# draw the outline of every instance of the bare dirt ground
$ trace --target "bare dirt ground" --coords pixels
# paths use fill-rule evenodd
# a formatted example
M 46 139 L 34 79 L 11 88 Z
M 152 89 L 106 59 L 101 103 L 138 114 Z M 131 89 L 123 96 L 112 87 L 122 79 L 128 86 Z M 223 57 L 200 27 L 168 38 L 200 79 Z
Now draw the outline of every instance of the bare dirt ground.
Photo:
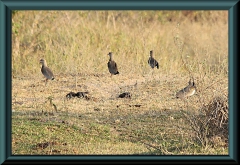
M 118 107 L 118 109 L 132 109 L 131 105 L 142 105 L 136 108 L 140 111 L 152 109 L 167 110 L 165 109 L 180 110 L 182 106 L 187 104 L 188 102 L 196 111 L 202 103 L 198 104 L 202 97 L 206 98 L 207 96 L 212 97 L 218 94 L 227 93 L 228 89 L 228 79 L 216 78 L 201 80 L 195 79 L 197 90 L 196 94 L 185 101 L 181 100 L 175 98 L 175 93 L 187 85 L 190 77 L 178 75 L 164 75 L 155 71 L 145 75 L 118 75 L 110 77 L 110 74 L 99 74 L 57 75 L 55 76 L 55 80 L 48 82 L 46 87 L 43 76 L 14 78 L 12 82 L 12 110 L 28 110 L 47 109 L 42 106 L 49 97 L 52 97 L 53 102 L 59 111 L 70 111 L 80 113 L 84 110 L 93 111 L 95 107 L 104 111 L 113 109 L 113 108 Z M 75 92 L 83 92 L 88 91 L 89 93 L 90 100 L 78 98 L 67 99 L 66 96 L 70 91 Z M 130 92 L 132 96 L 131 99 L 123 98 L 118 98 L 119 94 L 124 92 Z
M 14 78 L 12 86 L 12 109 L 17 111 L 26 110 L 47 110 L 48 108 L 44 106 L 50 96 L 53 102 L 57 107 L 57 111 L 65 111 L 79 113 L 86 111 L 89 112 L 94 111 L 94 109 L 98 109 L 104 112 L 117 108 L 119 110 L 136 109 L 140 113 L 145 110 L 153 109 L 166 110 L 179 110 L 181 106 L 183 106 L 185 102 L 175 98 L 175 93 L 179 90 L 187 85 L 189 78 L 187 77 L 177 77 L 177 75 L 163 75 L 156 73 L 150 73 L 144 76 L 138 75 L 129 76 L 117 75 L 111 78 L 109 74 L 90 74 L 66 75 L 56 75 L 54 80 L 48 82 L 46 87 L 42 76 L 39 80 L 39 78 L 30 77 Z M 67 99 L 66 96 L 70 91 L 75 92 L 88 92 L 89 101 L 83 98 L 75 98 Z M 119 94 L 125 92 L 131 92 L 131 98 L 118 98 Z M 186 102 L 197 102 L 197 97 L 193 96 Z

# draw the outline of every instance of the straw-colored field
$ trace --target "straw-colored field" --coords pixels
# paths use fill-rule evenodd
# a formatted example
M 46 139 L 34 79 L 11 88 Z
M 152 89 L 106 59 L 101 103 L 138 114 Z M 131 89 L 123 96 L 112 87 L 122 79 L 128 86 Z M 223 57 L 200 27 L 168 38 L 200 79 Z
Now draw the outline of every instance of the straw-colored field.
M 198 131 L 192 127 L 190 117 L 204 114 L 203 107 L 208 104 L 210 100 L 217 96 L 228 98 L 228 32 L 227 11 L 198 12 L 154 11 L 41 11 L 18 11 L 13 17 L 12 92 L 12 154 L 19 154 L 158 154 L 228 154 L 226 139 L 221 139 L 220 135 L 211 137 L 207 134 L 203 134 L 210 139 L 199 138 Z M 176 92 L 188 85 L 189 78 L 193 76 L 197 89 L 196 94 L 184 100 L 176 99 Z M 55 76 L 55 80 L 49 81 L 45 87 L 45 79 L 40 70 L 41 66 L 39 62 L 41 58 L 45 59 Z M 120 74 L 111 77 L 107 67 L 109 51 L 113 52 L 113 59 L 117 63 Z M 151 69 L 147 62 L 150 50 L 154 50 L 154 58 L 160 63 L 160 69 Z M 83 92 L 88 91 L 89 100 L 82 98 L 75 98 L 67 99 L 66 95 L 70 92 Z M 132 98 L 118 98 L 119 93 L 131 92 Z

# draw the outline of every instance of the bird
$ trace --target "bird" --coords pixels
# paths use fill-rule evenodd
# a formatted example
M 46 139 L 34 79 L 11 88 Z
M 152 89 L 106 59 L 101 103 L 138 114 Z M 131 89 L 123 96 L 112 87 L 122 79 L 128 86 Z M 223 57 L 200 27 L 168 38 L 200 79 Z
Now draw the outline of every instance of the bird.
M 112 60 L 112 52 L 110 52 L 107 54 L 111 57 L 110 58 L 107 64 L 108 66 L 109 71 L 111 74 L 111 78 L 112 76 L 113 75 L 119 74 L 116 62 Z
M 155 69 L 153 68 L 156 66 L 158 70 L 159 68 L 159 64 L 153 57 L 153 50 L 150 51 L 150 56 L 148 60 L 148 64 L 152 67 L 151 68 Z
M 41 71 L 44 76 L 45 76 L 46 80 L 45 81 L 45 85 L 46 85 L 48 80 L 54 80 L 55 79 L 53 74 L 51 70 L 47 65 L 47 63 L 45 59 L 40 59 L 40 62 L 42 65 Z
M 192 83 L 190 78 L 189 83 L 189 85 L 182 89 L 178 92 L 176 94 L 176 98 L 178 98 L 183 99 L 188 97 L 194 95 L 196 91 L 196 87 L 193 79 Z
M 88 98 L 87 95 L 89 92 L 77 92 L 75 95 L 76 97 L 81 98 L 86 98 L 87 99 Z
M 76 93 L 75 92 L 71 92 L 67 94 L 66 97 L 67 98 L 69 99 L 75 97 L 76 95 Z
M 67 98 L 69 99 L 75 97 L 81 98 L 85 98 L 85 99 L 89 100 L 89 97 L 86 95 L 90 92 L 80 92 L 74 93 L 76 92 L 71 92 L 67 94 L 66 97 Z
M 125 92 L 121 94 L 117 97 L 122 98 L 131 98 L 131 96 L 130 92 Z

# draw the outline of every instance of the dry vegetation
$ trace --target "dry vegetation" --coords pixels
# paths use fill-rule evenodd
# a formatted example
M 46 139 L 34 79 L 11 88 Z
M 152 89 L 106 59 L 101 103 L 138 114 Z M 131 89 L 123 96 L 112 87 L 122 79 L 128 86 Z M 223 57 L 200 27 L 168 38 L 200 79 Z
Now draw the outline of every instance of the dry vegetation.
M 228 28 L 227 11 L 18 11 L 13 13 L 12 54 L 12 154 L 154 154 L 158 155 L 171 154 L 228 154 Z M 185 100 L 175 99 L 175 93 L 187 85 L 192 75 L 196 83 L 197 93 Z M 44 78 L 40 71 L 39 59 L 44 57 L 55 75 L 55 80 L 49 82 L 45 87 Z M 113 54 L 113 59 L 117 62 L 120 74 L 111 78 L 107 68 L 108 54 L 111 50 Z M 147 62 L 150 50 L 154 50 L 155 58 L 160 63 L 160 69 L 151 69 Z M 75 98 L 67 99 L 66 95 L 70 92 L 89 92 L 89 100 L 82 98 Z M 131 98 L 118 98 L 119 93 L 128 92 L 132 94 Z

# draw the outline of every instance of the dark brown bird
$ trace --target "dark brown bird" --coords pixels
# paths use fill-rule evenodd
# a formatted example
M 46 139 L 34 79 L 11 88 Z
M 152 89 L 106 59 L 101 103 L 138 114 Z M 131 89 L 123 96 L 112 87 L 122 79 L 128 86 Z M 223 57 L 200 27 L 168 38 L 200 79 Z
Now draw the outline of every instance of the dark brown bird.
M 153 58 L 153 50 L 150 51 L 150 56 L 148 60 L 148 64 L 152 67 L 150 68 L 154 68 L 156 65 L 157 69 L 159 69 L 159 65 L 157 61 Z
M 75 95 L 76 97 L 81 98 L 87 98 L 87 94 L 90 92 L 77 92 Z
M 131 98 L 131 94 L 129 92 L 125 92 L 121 94 L 117 97 L 122 98 Z
M 67 98 L 69 99 L 75 97 L 81 98 L 85 98 L 85 99 L 89 100 L 89 97 L 86 95 L 90 92 L 80 92 L 74 93 L 76 92 L 71 92 L 67 94 L 66 97 Z
M 76 93 L 72 92 L 69 93 L 65 96 L 69 99 L 72 98 L 76 96 Z
M 54 76 L 52 72 L 48 66 L 47 67 L 47 63 L 46 60 L 42 59 L 41 58 L 40 62 L 42 65 L 41 71 L 44 76 L 45 76 L 46 80 L 45 83 L 46 81 L 45 85 L 46 85 L 48 80 L 54 80 Z
M 113 75 L 119 74 L 116 62 L 112 60 L 112 52 L 108 52 L 110 53 L 108 54 L 110 58 L 107 64 L 108 66 L 109 72 L 111 73 L 111 77 Z

